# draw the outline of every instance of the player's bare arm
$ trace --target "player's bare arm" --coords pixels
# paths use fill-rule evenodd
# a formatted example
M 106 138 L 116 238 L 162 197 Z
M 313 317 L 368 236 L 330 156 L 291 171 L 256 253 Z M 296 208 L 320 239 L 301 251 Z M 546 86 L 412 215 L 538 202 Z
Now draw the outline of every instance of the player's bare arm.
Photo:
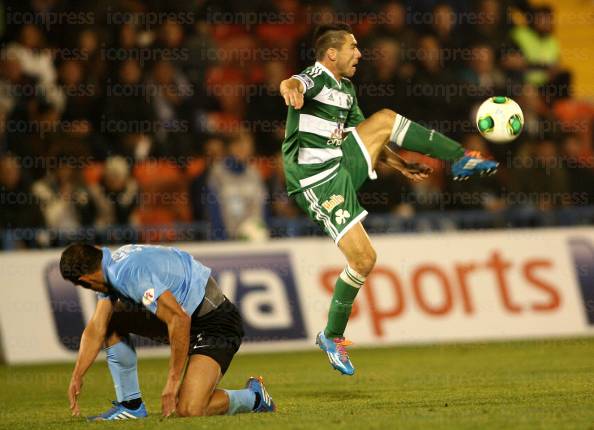
M 166 383 L 162 393 L 162 412 L 163 416 L 169 416 L 175 411 L 177 394 L 189 348 L 190 318 L 178 303 L 171 292 L 168 291 L 159 296 L 156 316 L 167 324 L 168 331 L 171 349 L 171 354 L 169 366 L 169 371 Z
M 95 311 L 91 319 L 87 325 L 82 335 L 79 351 L 75 367 L 73 371 L 68 391 L 68 393 L 72 415 L 77 416 L 80 414 L 78 403 L 78 398 L 80 394 L 83 382 L 83 378 L 89 368 L 95 360 L 104 343 L 108 325 L 113 311 L 113 303 L 109 300 L 105 299 L 98 301 Z
M 429 176 L 433 171 L 433 169 L 421 163 L 409 162 L 388 148 L 386 148 L 380 156 L 378 160 L 379 162 L 395 169 L 402 173 L 406 177 L 416 182 L 419 182 L 429 177 Z
M 286 105 L 293 107 L 298 110 L 302 108 L 304 104 L 304 95 L 303 97 L 304 89 L 303 84 L 299 80 L 292 78 L 288 78 L 290 79 L 283 80 L 280 85 L 280 93 L 284 99 Z

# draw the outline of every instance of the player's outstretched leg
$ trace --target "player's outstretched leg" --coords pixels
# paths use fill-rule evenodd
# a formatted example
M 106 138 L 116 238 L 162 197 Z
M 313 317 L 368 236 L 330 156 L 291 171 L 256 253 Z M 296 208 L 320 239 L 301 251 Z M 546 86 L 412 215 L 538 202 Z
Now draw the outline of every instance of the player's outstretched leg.
M 121 337 L 114 333 L 108 340 L 106 351 L 108 365 L 114 384 L 117 400 L 112 402 L 113 406 L 107 411 L 99 415 L 87 417 L 87 420 L 92 421 L 114 420 L 137 419 L 147 417 L 147 411 L 141 397 L 138 379 L 137 366 L 137 358 L 135 350 L 129 336 Z
M 396 152 L 399 148 L 420 153 L 438 159 L 452 162 L 452 174 L 455 179 L 463 179 L 476 174 L 493 174 L 497 169 L 498 163 L 484 158 L 477 152 L 465 152 L 463 147 L 458 143 L 435 130 L 430 130 L 388 109 L 383 109 L 372 115 L 356 127 L 357 131 L 371 155 L 374 163 L 382 152 L 385 146 Z
M 354 301 L 367 276 L 375 266 L 376 254 L 361 223 L 357 223 L 342 237 L 337 244 L 347 259 L 348 265 L 337 278 L 328 314 L 328 320 L 325 330 L 317 334 L 316 343 L 327 355 L 330 363 L 333 368 L 346 375 L 353 375 L 355 370 L 346 348 L 352 343 L 343 337 L 351 312 Z

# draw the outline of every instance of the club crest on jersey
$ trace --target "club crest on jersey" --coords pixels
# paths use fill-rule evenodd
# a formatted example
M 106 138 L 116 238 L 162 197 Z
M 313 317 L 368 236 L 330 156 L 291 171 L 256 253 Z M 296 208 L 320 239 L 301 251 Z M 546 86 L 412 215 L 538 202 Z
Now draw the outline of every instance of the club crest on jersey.
M 346 119 L 346 115 L 341 112 L 338 116 L 336 124 L 336 128 L 334 130 L 331 134 L 329 139 L 327 141 L 327 145 L 341 146 L 342 142 L 344 138 L 344 123 Z
M 322 203 L 322 207 L 328 212 L 330 213 L 334 208 L 344 202 L 345 198 L 341 195 L 338 195 L 334 194 L 327 200 Z
M 154 288 L 150 288 L 145 291 L 143 295 L 142 300 L 143 305 L 148 306 L 152 304 L 154 302 L 155 298 L 155 292 Z
M 331 133 L 330 138 L 325 142 L 329 145 L 337 146 L 341 146 L 343 139 L 343 132 L 344 128 L 343 124 L 338 124 L 338 127 Z

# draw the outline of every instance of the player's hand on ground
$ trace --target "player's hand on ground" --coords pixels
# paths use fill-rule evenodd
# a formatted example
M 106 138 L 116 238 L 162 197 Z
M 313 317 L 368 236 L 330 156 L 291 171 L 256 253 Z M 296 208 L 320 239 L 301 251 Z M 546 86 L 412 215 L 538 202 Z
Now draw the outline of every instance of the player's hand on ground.
M 430 167 L 420 163 L 411 163 L 407 162 L 400 171 L 401 171 L 403 175 L 412 180 L 416 182 L 419 182 L 429 177 L 429 175 L 434 171 Z
M 169 388 L 170 384 L 167 384 L 161 395 L 162 409 L 162 414 L 164 417 L 168 417 L 172 415 L 175 411 L 176 407 L 176 399 L 177 395 L 174 388 Z
M 302 108 L 304 103 L 304 98 L 302 93 L 297 89 L 293 88 L 291 89 L 286 89 L 282 94 L 286 105 L 291 106 L 298 110 Z
M 73 376 L 70 382 L 70 384 L 68 389 L 68 393 L 70 405 L 70 409 L 73 416 L 79 416 L 80 412 L 78 404 L 78 398 L 80 394 L 82 387 L 83 383 L 82 379 Z

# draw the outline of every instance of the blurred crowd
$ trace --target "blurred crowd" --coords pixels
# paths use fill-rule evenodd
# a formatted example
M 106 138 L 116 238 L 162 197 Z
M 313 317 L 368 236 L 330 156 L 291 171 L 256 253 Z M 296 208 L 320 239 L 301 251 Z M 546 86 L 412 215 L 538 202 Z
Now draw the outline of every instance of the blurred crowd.
M 507 210 L 511 207 L 530 207 L 541 210 L 594 204 L 593 106 L 572 97 L 571 73 L 561 67 L 559 42 L 553 33 L 555 18 L 550 7 L 533 7 L 525 1 L 471 0 L 445 1 L 391 1 L 349 0 L 302 2 L 295 0 L 242 1 L 72 0 L 35 0 L 28 2 L 5 2 L 0 61 L 0 229 L 43 227 L 62 230 L 120 225 L 152 226 L 206 220 L 211 226 L 211 239 L 268 238 L 271 219 L 295 219 L 303 215 L 286 195 L 280 153 L 286 109 L 277 89 L 281 80 L 314 62 L 311 36 L 316 25 L 343 20 L 352 25 L 364 58 L 355 79 L 362 111 L 367 115 L 386 107 L 457 139 L 469 149 L 478 150 L 502 163 L 498 176 L 459 184 L 448 179 L 446 166 L 411 153 L 406 157 L 431 163 L 436 172 L 430 180 L 413 185 L 398 174 L 380 167 L 381 179 L 367 184 L 361 191 L 361 202 L 371 211 L 411 217 L 420 211 L 459 209 Z M 517 100 L 524 110 L 525 128 L 520 138 L 508 145 L 490 144 L 477 134 L 473 118 L 478 104 L 492 95 L 507 95 Z

